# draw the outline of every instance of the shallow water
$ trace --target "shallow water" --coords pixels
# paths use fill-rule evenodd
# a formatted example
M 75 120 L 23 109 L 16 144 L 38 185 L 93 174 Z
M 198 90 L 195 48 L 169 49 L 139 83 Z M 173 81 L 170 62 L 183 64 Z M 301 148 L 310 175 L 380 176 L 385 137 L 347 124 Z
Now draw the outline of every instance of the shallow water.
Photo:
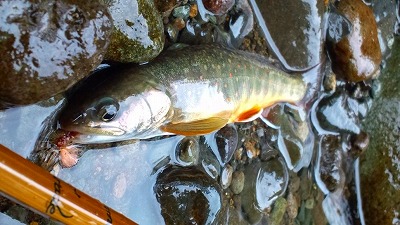
M 355 164 L 346 162 L 344 168 L 339 168 L 337 189 L 331 193 L 320 178 L 320 160 L 323 154 L 319 146 L 322 135 L 337 134 L 340 130 L 333 132 L 317 122 L 317 112 L 331 120 L 330 125 L 342 126 L 341 121 L 334 121 L 337 115 L 337 109 L 343 109 L 343 114 L 347 114 L 338 100 L 332 108 L 327 107 L 322 109 L 317 108 L 325 95 L 318 92 L 321 88 L 318 82 L 310 82 L 313 86 L 308 98 L 312 99 L 318 95 L 318 99 L 311 107 L 311 114 L 306 116 L 305 123 L 308 130 L 302 143 L 298 141 L 298 133 L 291 133 L 292 122 L 286 127 L 285 120 L 293 121 L 293 117 L 287 117 L 288 111 L 278 115 L 283 116 L 270 123 L 271 127 L 267 128 L 259 121 L 237 125 L 239 143 L 230 160 L 223 161 L 213 135 L 209 135 L 204 138 L 195 137 L 201 155 L 194 161 L 184 162 L 178 157 L 177 146 L 184 139 L 179 135 L 160 140 L 129 142 L 92 147 L 84 152 L 77 165 L 71 168 L 62 168 L 58 165 L 52 170 L 57 176 L 141 224 L 163 224 L 162 209 L 155 195 L 154 190 L 158 175 L 169 165 L 189 166 L 194 165 L 202 169 L 217 182 L 222 184 L 222 172 L 229 170 L 227 165 L 231 166 L 235 172 L 246 171 L 251 165 L 277 158 L 286 162 L 289 178 L 283 186 L 286 191 L 286 200 L 280 197 L 278 203 L 285 202 L 283 210 L 296 209 L 296 219 L 284 218 L 288 225 L 295 221 L 305 224 L 326 224 L 327 220 L 332 224 L 349 224 L 349 221 L 364 224 L 363 218 L 358 219 L 357 199 L 359 194 L 358 160 Z M 61 108 L 63 100 L 51 100 L 41 104 L 19 107 L 0 111 L 0 143 L 26 157 L 30 157 L 42 130 L 51 130 L 54 125 L 54 113 Z M 222 207 L 220 221 L 242 224 L 259 220 L 261 224 L 266 222 L 275 223 L 274 217 L 282 208 L 265 206 L 263 210 L 267 211 L 267 216 L 261 217 L 259 208 L 249 208 L 241 212 L 241 204 L 254 196 L 240 198 L 232 193 L 232 188 L 224 188 L 222 192 Z M 314 80 L 318 73 L 310 70 L 311 76 L 305 75 L 305 79 Z M 349 193 L 343 191 L 350 186 L 350 200 L 346 197 Z M 352 129 L 359 129 L 358 125 L 343 126 Z M 0 221 L 10 219 L 0 213 Z M 301 200 L 290 201 L 290 194 Z M 307 119 L 314 120 L 312 125 Z M 19 208 L 18 213 L 24 212 Z M 354 204 L 352 198 L 356 199 Z

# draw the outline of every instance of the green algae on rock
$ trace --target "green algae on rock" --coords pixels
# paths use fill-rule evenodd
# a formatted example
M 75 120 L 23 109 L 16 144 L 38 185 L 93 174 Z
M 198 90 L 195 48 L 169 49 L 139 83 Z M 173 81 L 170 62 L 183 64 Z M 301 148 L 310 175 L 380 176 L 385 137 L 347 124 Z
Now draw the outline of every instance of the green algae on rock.
M 146 62 L 156 57 L 162 50 L 164 46 L 164 37 L 162 19 L 152 1 L 146 0 L 112 0 L 108 1 L 104 0 L 102 1 L 107 2 L 109 10 L 113 19 L 114 26 L 110 41 L 110 45 L 104 59 L 119 62 Z
M 361 188 L 364 213 L 366 224 L 395 224 L 395 220 L 399 221 L 400 205 L 400 163 L 399 165 L 400 154 L 400 93 L 398 85 L 400 81 L 400 67 L 398 63 L 400 60 L 400 41 L 398 38 L 394 43 L 392 57 L 388 60 L 385 71 L 383 70 L 379 80 L 382 84 L 382 89 L 380 94 L 376 99 L 367 118 L 363 124 L 365 129 L 370 135 L 370 143 L 368 148 L 365 153 L 361 158 L 360 174 L 361 178 Z
M 343 14 L 346 19 L 351 23 L 350 33 L 346 36 L 336 42 L 331 40 L 327 39 L 327 45 L 332 63 L 332 69 L 338 76 L 338 77 L 351 82 L 358 82 L 372 78 L 377 75 L 382 56 L 377 33 L 377 27 L 373 12 L 362 0 L 350 0 L 346 1 L 338 1 L 335 5 L 339 14 Z
M 8 105 L 18 105 L 34 103 L 48 98 L 63 91 L 85 76 L 99 64 L 103 58 L 103 54 L 108 44 L 108 40 L 111 32 L 111 19 L 105 7 L 97 1 L 78 1 L 74 0 L 37 2 L 32 0 L 20 0 L 18 1 L 0 1 L 0 51 L 2 55 L 0 66 L 0 101 Z

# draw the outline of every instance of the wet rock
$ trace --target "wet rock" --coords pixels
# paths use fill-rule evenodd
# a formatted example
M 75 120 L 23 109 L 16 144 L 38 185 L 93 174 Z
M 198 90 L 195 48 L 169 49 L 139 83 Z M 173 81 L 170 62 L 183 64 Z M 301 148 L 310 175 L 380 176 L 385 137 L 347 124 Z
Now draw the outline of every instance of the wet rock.
M 350 138 L 350 142 L 351 146 L 350 153 L 353 157 L 353 158 L 357 158 L 362 154 L 364 153 L 368 146 L 370 141 L 369 136 L 366 132 L 363 131 L 359 133 L 361 134 L 353 135 Z
M 357 102 L 346 94 L 341 91 L 338 91 L 332 95 L 324 97 L 319 103 L 316 113 L 319 125 L 321 128 L 327 131 L 340 132 L 345 132 L 358 134 L 360 131 L 360 125 L 359 127 L 360 119 L 358 110 L 353 112 L 352 105 L 357 105 Z M 354 107 L 358 108 L 362 109 L 362 107 Z
M 114 25 L 110 45 L 104 59 L 120 62 L 145 62 L 150 60 L 157 56 L 162 51 L 164 44 L 164 30 L 162 20 L 152 1 L 146 0 L 110 0 L 112 1 L 107 1 L 109 10 L 112 16 Z
M 191 137 L 185 137 L 185 138 L 181 140 L 178 144 L 176 148 L 176 157 L 181 164 L 186 165 L 195 165 L 198 163 L 199 157 L 199 151 L 200 151 L 198 142 L 195 138 Z
M 250 159 L 257 158 L 259 156 L 260 152 L 260 148 L 258 146 L 257 140 L 251 139 L 249 139 L 244 141 L 243 146 L 244 146 L 246 150 L 247 156 Z
M 334 92 L 336 89 L 336 75 L 334 73 L 330 73 L 328 74 L 324 77 L 323 84 L 324 89 L 329 92 L 332 91 Z
M 190 6 L 188 5 L 182 5 L 184 6 L 180 6 L 173 9 L 172 14 L 174 17 L 186 19 L 189 17 L 190 10 Z
M 193 18 L 198 15 L 198 5 L 194 3 L 190 5 L 189 17 L 192 18 Z
M 390 54 L 390 50 L 393 44 L 394 34 L 399 35 L 399 22 L 396 18 L 400 18 L 398 14 L 400 12 L 397 10 L 393 10 L 397 7 L 399 7 L 395 5 L 400 3 L 397 1 L 388 1 L 374 0 L 370 0 L 372 9 L 374 13 L 378 28 L 378 36 L 382 53 L 382 56 L 385 60 Z M 394 33 L 393 30 L 393 24 L 395 24 Z
M 362 0 L 350 0 L 346 1 L 337 1 L 335 4 L 337 11 L 342 14 L 351 24 L 351 30 L 349 34 L 337 42 L 327 39 L 327 45 L 332 63 L 332 69 L 339 77 L 345 80 L 355 82 L 370 79 L 377 75 L 381 61 L 381 53 L 377 33 L 377 27 L 373 12 Z
M 296 198 L 292 192 L 289 192 L 289 193 L 286 200 L 287 200 L 287 205 L 286 212 L 289 218 L 290 219 L 292 220 L 296 218 L 298 214 L 298 210 L 299 204 Z
M 253 10 L 251 8 L 247 0 L 239 0 L 236 4 L 232 11 L 230 13 L 231 15 L 229 19 L 229 31 L 230 39 L 229 43 L 233 46 L 237 47 L 241 45 L 245 37 L 253 30 L 254 24 Z
M 48 1 L 40 3 L 26 0 L 24 1 L 0 1 L 0 52 L 2 52 L 2 62 L 0 66 L 0 101 L 9 104 L 31 104 L 50 97 L 65 90 L 84 77 L 88 75 L 90 71 L 96 68 L 103 58 L 104 52 L 108 44 L 112 22 L 106 8 L 97 1 L 87 1 L 79 2 L 71 0 L 61 1 Z
M 262 214 L 268 211 L 278 197 L 285 193 L 288 181 L 288 171 L 282 159 L 278 158 L 265 162 L 255 162 L 247 166 L 245 173 L 246 180 L 242 194 L 242 207 L 247 216 L 248 221 L 251 223 L 256 223 L 261 220 Z
M 203 3 L 205 8 L 216 15 L 221 15 L 226 13 L 232 8 L 235 3 L 235 0 L 202 0 Z
M 232 175 L 232 180 L 230 188 L 234 194 L 240 194 L 242 192 L 244 185 L 245 180 L 245 176 L 243 172 L 241 171 L 234 171 Z
M 339 136 L 330 135 L 326 135 L 321 138 L 320 142 L 321 142 L 319 151 L 321 152 L 319 174 L 321 179 L 324 183 L 326 187 L 329 191 L 333 192 L 338 186 L 345 178 L 343 172 L 341 162 L 342 164 L 342 144 L 341 140 Z
M 214 137 L 215 139 L 218 150 L 219 156 L 221 160 L 222 163 L 224 164 L 230 161 L 238 145 L 238 133 L 236 127 L 232 124 L 233 125 L 228 125 L 222 128 L 218 131 L 216 133 Z
M 257 5 L 261 12 L 264 19 L 270 35 L 277 48 L 270 48 L 270 52 L 274 52 L 277 55 L 281 55 L 289 67 L 298 68 L 306 68 L 318 64 L 321 60 L 322 54 L 324 50 L 322 46 L 323 42 L 322 37 L 322 17 L 325 11 L 325 5 L 324 1 L 320 0 L 292 1 L 290 0 L 257 0 Z
M 377 97 L 363 125 L 370 137 L 370 142 L 368 148 L 360 158 L 360 170 L 363 207 L 366 224 L 393 224 L 393 221 L 399 221 L 400 203 L 400 169 L 399 165 L 400 153 L 400 94 L 398 85 L 400 81 L 400 68 L 398 63 L 400 60 L 400 42 L 396 38 L 393 48 L 392 56 L 388 60 L 386 68 L 383 71 L 379 79 L 382 84 L 382 89 L 380 93 Z
M 157 181 L 154 187 L 154 192 L 156 193 L 156 197 L 161 206 L 161 212 L 166 224 L 211 224 L 215 223 L 220 215 L 219 213 L 222 207 L 221 192 L 220 188 L 216 182 L 206 174 L 200 170 L 194 167 L 180 167 L 170 166 L 157 176 Z
M 275 126 L 280 131 L 278 139 L 278 148 L 284 157 L 290 169 L 300 170 L 304 166 L 308 166 L 309 162 L 311 158 L 311 154 L 305 150 L 305 145 L 306 141 L 310 134 L 306 119 L 306 115 L 304 109 L 286 104 L 278 104 L 268 109 L 263 112 L 263 116 Z
M 232 180 L 233 167 L 228 164 L 223 168 L 220 179 L 221 187 L 224 189 L 228 188 L 231 184 Z
M 195 21 L 187 21 L 185 29 L 182 30 L 180 35 L 179 42 L 192 45 L 207 44 L 213 43 L 215 39 L 215 27 L 213 24 L 209 23 L 200 24 Z
M 281 197 L 279 197 L 274 204 L 274 206 L 271 212 L 269 220 L 271 225 L 277 225 L 282 224 L 282 220 L 286 210 L 287 204 L 287 202 L 285 198 Z
M 199 157 L 199 161 L 204 170 L 208 175 L 214 179 L 217 179 L 220 174 L 222 164 L 216 156 L 217 149 L 216 145 L 215 140 L 212 134 L 205 136 L 201 136 L 199 140 L 200 152 Z
M 176 5 L 180 4 L 181 1 L 179 0 L 154 0 L 154 4 L 157 9 L 163 16 L 164 17 L 169 15 L 172 10 L 173 10 Z
M 215 133 L 208 135 L 206 135 L 204 140 L 206 144 L 210 149 L 211 151 L 216 157 L 221 165 L 225 165 L 226 163 L 230 161 L 237 148 L 238 144 L 238 133 L 234 124 L 229 124 L 219 130 Z

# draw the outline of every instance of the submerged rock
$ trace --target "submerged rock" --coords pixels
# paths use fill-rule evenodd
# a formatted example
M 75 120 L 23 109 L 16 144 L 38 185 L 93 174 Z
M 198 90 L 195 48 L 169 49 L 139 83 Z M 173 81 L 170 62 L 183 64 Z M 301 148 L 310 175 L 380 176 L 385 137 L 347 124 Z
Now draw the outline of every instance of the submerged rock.
M 342 142 L 340 136 L 328 135 L 324 135 L 321 139 L 320 149 L 321 155 L 319 160 L 320 160 L 319 174 L 321 179 L 324 183 L 327 189 L 332 192 L 336 189 L 341 182 L 344 182 L 345 176 L 344 178 L 344 173 L 341 167 L 343 155 L 342 154 Z
M 366 102 L 361 102 L 351 97 L 345 92 L 342 89 L 329 96 L 325 96 L 319 103 L 317 108 L 316 115 L 318 122 L 318 126 L 319 126 L 326 131 L 330 131 L 339 133 L 342 132 L 357 134 L 361 132 L 360 126 L 360 122 L 363 117 L 364 113 L 362 112 L 367 111 L 368 106 Z
M 112 23 L 109 15 L 105 7 L 97 1 L 77 1 L 73 0 L 36 2 L 28 0 L 21 0 L 17 1 L 0 1 L 0 51 L 2 55 L 0 66 L 0 100 L 8 104 L 31 104 L 48 98 L 67 89 L 79 80 L 87 75 L 100 64 L 110 36 Z
M 221 191 L 219 186 L 216 181 L 211 178 L 207 174 L 195 167 L 182 167 L 168 166 L 158 177 L 154 189 L 157 199 L 161 206 L 161 213 L 163 216 L 166 224 L 212 224 L 217 223 L 222 205 Z
M 261 12 L 267 28 L 276 48 L 270 44 L 272 52 L 281 55 L 286 62 L 288 66 L 299 69 L 314 66 L 321 61 L 323 50 L 322 30 L 323 16 L 325 9 L 324 1 L 320 0 L 307 0 L 303 1 L 281 0 L 256 0 L 257 4 Z
M 145 0 L 110 0 L 112 1 L 107 1 L 109 10 L 112 16 L 114 26 L 110 44 L 105 59 L 113 61 L 124 62 L 146 62 L 156 57 L 162 50 L 164 46 L 164 40 L 163 25 L 161 17 L 155 7 L 153 1 Z
M 287 168 L 284 162 L 280 157 L 275 159 L 272 159 L 267 162 L 255 162 L 247 166 L 245 173 L 246 180 L 242 194 L 242 207 L 246 215 L 248 221 L 253 224 L 258 222 L 261 220 L 263 213 L 267 212 L 278 197 L 284 194 L 286 190 L 288 182 L 288 173 Z
M 343 32 L 344 37 L 342 39 L 338 40 L 327 39 L 327 45 L 332 63 L 332 69 L 339 77 L 348 81 L 356 82 L 366 80 L 376 76 L 382 57 L 377 34 L 377 27 L 373 12 L 362 0 L 349 0 L 347 1 L 337 1 L 335 4 L 337 11 L 345 17 L 350 24 L 350 33 L 346 35 L 347 32 Z M 341 23 L 347 27 L 348 23 Z
M 382 84 L 382 89 L 380 94 L 376 99 L 367 118 L 363 124 L 370 137 L 370 142 L 368 148 L 362 157 L 360 162 L 361 190 L 363 201 L 363 207 L 366 224 L 395 224 L 395 222 L 400 220 L 399 211 L 400 213 L 400 138 L 400 94 L 398 85 L 400 81 L 400 68 L 398 63 L 400 60 L 400 41 L 397 39 L 394 44 L 392 56 L 388 61 L 385 69 L 379 79 Z
M 197 140 L 193 137 L 184 137 L 177 145 L 175 154 L 178 161 L 179 162 L 184 165 L 195 165 L 198 163 L 199 157 L 199 144 Z
M 295 171 L 299 171 L 302 167 L 307 167 L 311 161 L 312 149 L 306 144 L 311 141 L 311 133 L 308 127 L 306 113 L 302 108 L 286 104 L 276 104 L 263 112 L 263 116 L 275 126 L 279 129 L 278 144 L 279 150 L 282 154 L 289 168 Z

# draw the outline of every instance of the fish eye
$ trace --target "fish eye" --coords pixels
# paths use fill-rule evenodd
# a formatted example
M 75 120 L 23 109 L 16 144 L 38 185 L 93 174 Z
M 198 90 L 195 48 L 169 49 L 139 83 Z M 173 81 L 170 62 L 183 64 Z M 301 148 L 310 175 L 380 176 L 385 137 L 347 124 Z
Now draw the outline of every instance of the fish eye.
M 95 108 L 96 108 L 96 115 L 99 120 L 106 122 L 108 122 L 114 119 L 119 109 L 119 104 L 112 98 L 107 97 L 100 100 Z

